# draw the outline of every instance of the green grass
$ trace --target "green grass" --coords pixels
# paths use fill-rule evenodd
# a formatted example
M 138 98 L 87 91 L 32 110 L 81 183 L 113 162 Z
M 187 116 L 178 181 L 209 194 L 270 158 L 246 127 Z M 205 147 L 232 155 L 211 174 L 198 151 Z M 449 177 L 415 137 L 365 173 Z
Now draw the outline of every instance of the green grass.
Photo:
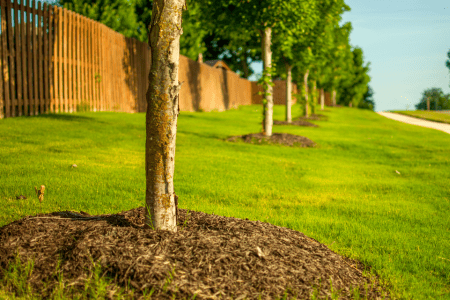
M 391 111 L 393 112 L 405 115 L 423 119 L 437 122 L 446 123 L 450 124 L 450 113 L 439 112 L 433 111 L 417 110 L 415 111 Z
M 296 148 L 274 145 L 256 145 L 226 142 L 228 136 L 260 132 L 262 106 L 243 106 L 238 109 L 224 112 L 197 113 L 181 112 L 178 125 L 175 172 L 175 190 L 179 198 L 179 207 L 219 215 L 265 221 L 300 231 L 325 244 L 338 253 L 361 261 L 372 268 L 390 288 L 395 297 L 407 299 L 450 299 L 450 135 L 443 132 L 397 122 L 369 111 L 347 108 L 327 108 L 328 122 L 314 122 L 321 127 L 274 126 L 274 132 L 284 132 L 306 136 L 319 144 L 317 148 Z M 87 113 L 10 118 L 0 121 L 0 227 L 25 216 L 62 210 L 82 210 L 94 214 L 115 213 L 144 205 L 145 193 L 144 153 L 145 137 L 145 114 Z M 33 188 L 42 184 L 46 186 L 44 201 L 41 208 Z M 274 120 L 284 120 L 284 106 L 274 106 Z M 300 115 L 299 105 L 293 105 L 293 117 Z M 29 200 L 16 200 L 15 195 L 26 195 Z

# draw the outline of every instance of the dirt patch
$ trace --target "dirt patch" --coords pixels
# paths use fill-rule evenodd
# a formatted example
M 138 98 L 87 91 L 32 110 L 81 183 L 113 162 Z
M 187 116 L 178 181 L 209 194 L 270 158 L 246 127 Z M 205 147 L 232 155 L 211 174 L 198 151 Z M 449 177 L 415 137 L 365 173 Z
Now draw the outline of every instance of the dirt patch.
M 284 121 L 280 121 L 274 120 L 273 123 L 275 125 L 288 125 L 301 126 L 314 127 L 318 127 L 318 125 L 302 120 L 297 120 L 290 122 Z
M 127 287 L 127 283 L 136 290 L 132 298 L 139 299 L 145 290 L 155 289 L 152 299 L 172 299 L 172 294 L 178 299 L 191 299 L 195 293 L 198 299 L 256 299 L 261 295 L 261 299 L 274 299 L 282 296 L 287 288 L 289 298 L 308 299 L 316 291 L 318 297 L 324 299 L 330 297 L 333 289 L 345 300 L 355 296 L 353 288 L 359 288 L 360 298 L 378 299 L 383 293 L 376 278 L 369 279 L 362 274 L 363 268 L 362 264 L 338 255 L 322 244 L 300 232 L 266 223 L 178 209 L 178 233 L 144 228 L 144 207 L 112 215 L 91 216 L 86 213 L 56 212 L 35 217 L 26 217 L 0 228 L 0 277 L 17 252 L 23 260 L 35 258 L 34 270 L 29 281 L 34 291 L 45 297 L 50 295 L 52 288 L 58 284 L 55 272 L 59 256 L 64 282 L 82 291 L 84 283 L 92 271 L 92 260 L 101 264 L 103 275 L 114 279 L 108 288 L 111 299 L 114 289 Z
M 236 142 L 238 140 L 242 140 L 247 143 L 256 144 L 280 144 L 289 146 L 312 147 L 316 145 L 313 141 L 305 137 L 291 134 L 283 133 L 273 133 L 271 137 L 266 136 L 261 133 L 255 133 L 239 136 L 233 136 L 228 138 L 227 140 L 232 142 Z

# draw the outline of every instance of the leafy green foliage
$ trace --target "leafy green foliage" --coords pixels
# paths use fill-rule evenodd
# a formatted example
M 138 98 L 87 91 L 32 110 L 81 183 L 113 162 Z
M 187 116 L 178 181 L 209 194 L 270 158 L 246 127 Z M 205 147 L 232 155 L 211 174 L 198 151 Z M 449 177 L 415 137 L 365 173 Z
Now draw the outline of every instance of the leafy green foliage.
M 359 108 L 372 110 L 373 112 L 375 109 L 375 103 L 373 99 L 373 95 L 374 93 L 369 84 L 367 87 L 367 90 L 363 96 L 363 97 L 362 101 L 359 102 L 357 107 Z
M 439 88 L 433 87 L 435 88 L 430 88 L 424 91 L 422 95 L 422 97 L 419 103 L 415 105 L 416 109 L 421 110 L 427 110 L 427 99 L 429 99 L 430 103 L 430 110 L 446 110 L 450 109 L 450 94 L 444 95 L 444 94 L 441 88 Z

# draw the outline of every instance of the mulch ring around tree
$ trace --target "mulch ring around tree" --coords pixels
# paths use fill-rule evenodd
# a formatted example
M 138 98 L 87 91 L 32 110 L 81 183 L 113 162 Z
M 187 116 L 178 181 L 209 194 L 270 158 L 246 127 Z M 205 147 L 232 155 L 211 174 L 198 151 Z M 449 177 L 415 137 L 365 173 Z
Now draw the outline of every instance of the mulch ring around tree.
M 273 122 L 274 125 L 290 125 L 299 126 L 314 127 L 318 127 L 318 125 L 302 120 L 297 120 L 289 122 L 285 121 L 281 121 L 275 120 Z
M 320 121 L 324 121 L 328 120 L 328 117 L 326 115 L 318 114 L 312 114 L 307 117 L 303 116 L 297 118 L 294 120 L 311 120 Z
M 286 133 L 274 133 L 270 136 L 266 136 L 261 133 L 255 133 L 239 136 L 233 136 L 228 138 L 227 140 L 233 142 L 237 142 L 235 141 L 241 140 L 247 143 L 256 144 L 280 144 L 288 146 L 313 147 L 316 145 L 313 141 L 305 137 Z
M 106 298 L 113 299 L 119 290 L 134 299 L 141 299 L 145 291 L 154 290 L 151 299 L 191 299 L 195 294 L 197 299 L 259 299 L 277 299 L 286 294 L 288 299 L 310 299 L 313 294 L 319 299 L 329 299 L 333 293 L 343 299 L 352 299 L 359 294 L 360 298 L 377 299 L 389 297 L 380 285 L 375 275 L 370 278 L 363 275 L 364 266 L 360 263 L 338 255 L 319 242 L 297 231 L 263 222 L 238 219 L 182 209 L 178 209 L 177 233 L 144 228 L 144 207 L 110 215 L 91 216 L 86 213 L 65 211 L 23 218 L 0 228 L 0 278 L 4 277 L 4 271 L 14 259 L 17 251 L 22 261 L 34 258 L 34 268 L 29 280 L 32 290 L 45 298 L 50 296 L 58 282 L 57 263 L 60 256 L 59 268 L 62 272 L 62 283 L 72 288 L 76 295 L 84 290 L 84 285 L 93 272 L 92 261 L 101 265 L 100 275 L 110 279 Z M 128 287 L 135 290 L 133 295 Z

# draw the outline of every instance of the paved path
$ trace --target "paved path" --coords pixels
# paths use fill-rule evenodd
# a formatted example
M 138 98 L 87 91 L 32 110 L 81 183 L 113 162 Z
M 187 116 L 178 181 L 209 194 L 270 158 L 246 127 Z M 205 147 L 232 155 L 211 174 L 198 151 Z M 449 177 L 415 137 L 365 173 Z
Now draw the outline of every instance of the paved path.
M 432 121 L 425 120 L 413 117 L 411 117 L 399 114 L 387 112 L 376 112 L 379 114 L 388 118 L 402 122 L 410 124 L 434 129 L 443 131 L 449 134 L 450 134 L 450 124 L 441 123 Z

